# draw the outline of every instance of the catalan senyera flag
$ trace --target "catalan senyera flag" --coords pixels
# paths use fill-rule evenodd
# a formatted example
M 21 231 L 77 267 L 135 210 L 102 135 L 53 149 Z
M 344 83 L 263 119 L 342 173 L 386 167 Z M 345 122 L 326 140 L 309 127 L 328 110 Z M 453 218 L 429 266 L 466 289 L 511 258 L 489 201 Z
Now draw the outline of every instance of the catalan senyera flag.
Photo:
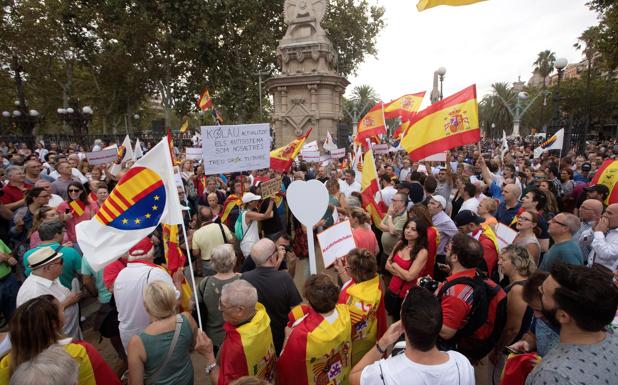
M 605 202 L 608 205 L 614 203 L 618 203 L 618 189 L 616 183 L 618 180 L 618 160 L 609 159 L 604 161 L 600 168 L 596 172 L 589 185 L 602 184 L 608 187 L 610 193 L 608 197 Z
M 252 319 L 248 322 L 236 327 L 226 322 L 224 326 L 226 333 L 219 355 L 220 368 L 219 372 L 218 385 L 226 385 L 241 377 L 248 376 L 254 376 L 272 383 L 274 379 L 274 374 L 276 363 L 276 355 L 270 327 L 270 319 L 263 305 L 258 302 L 256 306 L 256 312 Z
M 459 92 L 433 104 L 424 110 L 414 115 L 411 120 L 410 126 L 401 141 L 401 146 L 408 152 L 411 159 L 417 161 L 437 153 L 456 147 L 479 142 L 480 138 L 480 130 L 478 120 L 478 106 L 476 98 L 476 86 L 472 85 Z
M 417 9 L 419 12 L 431 8 L 442 5 L 454 6 L 458 6 L 467 5 L 483 1 L 485 0 L 420 0 L 417 4 Z
M 231 211 L 236 207 L 242 205 L 242 198 L 234 194 L 230 194 L 226 199 L 223 204 L 223 208 L 221 216 L 221 222 L 225 224 L 227 220 Z
M 209 93 L 208 89 L 204 89 L 203 93 L 202 93 L 198 99 L 196 104 L 200 110 L 204 111 L 211 107 L 212 107 L 212 100 L 209 94 Z
M 337 304 L 335 308 L 337 318 L 330 322 L 313 309 L 305 307 L 306 313 L 293 324 L 291 332 L 277 362 L 277 384 L 314 385 L 339 384 L 346 383 L 351 367 L 351 321 L 348 306 L 343 304 Z
M 375 199 L 376 194 L 379 190 L 378 178 L 374 159 L 372 150 L 369 150 L 364 153 L 363 158 L 362 176 L 361 185 L 362 206 L 371 216 L 374 223 L 377 227 L 381 223 L 384 217 L 384 212 L 383 208 L 379 206 Z
M 287 145 L 276 149 L 270 152 L 270 167 L 272 171 L 285 172 L 291 167 L 293 161 L 298 155 L 304 143 L 311 132 L 313 128 L 310 128 L 305 135 L 295 139 Z
M 369 110 L 365 116 L 358 122 L 357 133 L 354 141 L 363 145 L 365 145 L 367 139 L 382 134 L 386 134 L 386 127 L 384 118 L 383 103 L 379 102 Z
M 86 207 L 86 203 L 85 203 L 80 199 L 76 199 L 78 200 L 72 200 L 68 203 L 71 211 L 71 215 L 79 217 L 83 215 L 85 211 Z
M 172 162 L 167 140 L 164 138 L 132 166 L 120 180 L 94 217 L 90 220 L 79 223 L 76 227 L 76 235 L 84 256 L 93 269 L 97 271 L 126 253 L 129 249 L 151 233 L 160 223 L 175 224 L 182 224 L 182 213 L 174 178 Z
M 384 292 L 380 283 L 380 279 L 378 275 L 372 279 L 357 283 L 352 280 L 346 282 L 342 288 L 338 303 L 347 305 L 349 310 L 352 324 L 352 368 L 375 345 L 376 341 L 380 339 L 386 330 L 387 324 L 386 313 L 383 300 Z
M 425 91 L 417 93 L 404 95 L 384 105 L 384 117 L 388 119 L 400 117 L 402 122 L 409 120 L 412 114 L 416 113 L 419 109 L 425 94 Z
M 183 133 L 187 131 L 189 127 L 189 118 L 187 117 L 185 117 L 182 124 L 181 125 L 179 129 L 180 133 Z

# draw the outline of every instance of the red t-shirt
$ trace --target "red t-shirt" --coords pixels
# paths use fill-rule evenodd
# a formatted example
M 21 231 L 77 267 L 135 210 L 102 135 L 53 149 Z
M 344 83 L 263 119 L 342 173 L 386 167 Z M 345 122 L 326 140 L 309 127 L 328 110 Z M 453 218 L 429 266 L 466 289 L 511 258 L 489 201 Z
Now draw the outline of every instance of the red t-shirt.
M 18 187 L 9 184 L 2 188 L 3 195 L 0 199 L 1 204 L 8 204 L 16 202 L 24 198 L 25 195 L 23 190 Z
M 353 238 L 355 242 L 357 248 L 363 248 L 368 250 L 375 256 L 377 256 L 379 252 L 379 247 L 378 242 L 375 235 L 370 228 L 357 227 L 359 228 L 352 229 Z
M 488 273 L 488 277 L 492 277 L 492 274 L 497 267 L 498 258 L 498 254 L 496 249 L 495 244 L 490 238 L 483 234 L 478 238 L 483 250 L 483 258 L 488 268 L 487 275 Z

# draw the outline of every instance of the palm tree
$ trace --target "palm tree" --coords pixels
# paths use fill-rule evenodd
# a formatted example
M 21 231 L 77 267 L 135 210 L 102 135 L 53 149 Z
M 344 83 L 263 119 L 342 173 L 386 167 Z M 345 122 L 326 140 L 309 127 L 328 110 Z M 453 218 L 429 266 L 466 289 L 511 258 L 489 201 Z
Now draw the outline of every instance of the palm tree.
M 356 120 L 360 119 L 364 114 L 378 102 L 379 96 L 373 87 L 365 84 L 354 87 L 350 98 L 344 98 L 343 103 L 344 109 L 350 117 L 354 116 Z
M 549 50 L 544 50 L 539 53 L 535 62 L 533 63 L 534 67 L 534 72 L 539 74 L 543 78 L 543 83 L 542 88 L 544 96 L 546 92 L 547 81 L 547 77 L 552 73 L 554 68 L 554 64 L 556 60 L 555 53 Z M 543 103 L 541 107 L 541 117 L 544 117 L 544 109 L 545 103 Z
M 492 84 L 492 94 L 484 96 L 479 105 L 479 119 L 484 122 L 489 132 L 489 137 L 501 137 L 503 129 L 509 135 L 512 130 L 512 118 L 507 108 L 502 101 L 503 100 L 509 103 L 514 99 L 516 92 L 505 82 L 501 82 Z M 492 123 L 495 124 L 495 128 L 491 129 Z

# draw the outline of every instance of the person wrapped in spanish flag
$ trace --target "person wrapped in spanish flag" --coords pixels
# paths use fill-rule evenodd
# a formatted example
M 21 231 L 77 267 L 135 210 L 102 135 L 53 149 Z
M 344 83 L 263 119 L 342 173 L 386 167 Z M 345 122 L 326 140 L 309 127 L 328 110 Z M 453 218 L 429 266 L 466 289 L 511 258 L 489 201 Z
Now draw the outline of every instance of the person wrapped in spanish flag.
M 277 384 L 316 385 L 346 384 L 351 367 L 352 342 L 351 337 L 352 327 L 350 313 L 346 304 L 337 304 L 339 295 L 339 288 L 327 274 L 317 274 L 308 278 L 304 286 L 303 296 L 308 300 L 310 306 L 301 305 L 293 309 L 290 314 L 290 324 L 286 330 L 287 338 L 277 364 Z
M 386 329 L 386 312 L 383 299 L 383 290 L 377 270 L 377 261 L 370 251 L 365 249 L 352 249 L 345 258 L 338 259 L 334 264 L 339 276 L 344 283 L 339 296 L 339 303 L 348 305 L 352 324 L 352 366 L 359 362 L 362 357 L 373 347 L 378 339 L 382 337 Z
M 257 290 L 248 282 L 244 280 L 238 280 L 222 287 L 219 306 L 225 322 L 224 327 L 226 333 L 217 361 L 214 354 L 212 341 L 202 330 L 198 331 L 196 339 L 196 351 L 205 357 L 207 362 L 206 371 L 210 378 L 210 384 L 226 385 L 243 376 L 254 376 L 269 382 L 273 381 L 276 362 L 276 355 L 270 327 L 270 319 L 263 305 L 257 302 Z

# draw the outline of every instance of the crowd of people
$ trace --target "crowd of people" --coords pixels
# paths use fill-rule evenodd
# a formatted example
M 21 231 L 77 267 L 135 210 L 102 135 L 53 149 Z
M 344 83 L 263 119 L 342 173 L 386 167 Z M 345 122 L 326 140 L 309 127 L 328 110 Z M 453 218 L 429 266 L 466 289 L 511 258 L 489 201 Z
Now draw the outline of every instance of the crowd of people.
M 102 270 L 94 271 L 81 253 L 75 225 L 93 218 L 132 162 L 117 167 L 89 164 L 83 147 L 40 142 L 33 149 L 24 144 L 0 143 L 0 306 L 5 333 L 0 333 L 0 384 L 193 384 L 204 370 L 211 384 L 499 384 L 612 384 L 618 376 L 616 327 L 618 323 L 618 203 L 608 204 L 609 186 L 590 183 L 604 161 L 616 159 L 618 146 L 614 141 L 590 142 L 581 156 L 572 151 L 535 157 L 533 140 L 514 138 L 504 156 L 498 141 L 484 140 L 478 145 L 451 149 L 443 162 L 412 162 L 404 151 L 375 156 L 380 191 L 369 197 L 348 160 L 309 164 L 299 157 L 288 172 L 280 173 L 266 169 L 234 174 L 206 175 L 200 162 L 184 158 L 177 148 L 177 188 L 187 232 L 178 244 L 188 257 L 185 270 L 167 271 L 162 227 L 156 230 Z M 293 181 L 313 179 L 323 182 L 329 194 L 328 207 L 313 233 L 349 219 L 356 248 L 317 274 L 309 274 L 307 228 L 293 216 L 286 203 L 286 190 Z M 113 346 L 116 362 L 109 362 L 83 337 L 86 324 Z M 195 274 L 198 303 L 180 304 L 190 273 L 189 262 Z M 98 302 L 97 310 L 87 323 L 80 305 L 89 300 Z M 276 178 L 280 192 L 266 197 L 260 185 Z M 364 208 L 372 198 L 384 213 L 378 222 Z

